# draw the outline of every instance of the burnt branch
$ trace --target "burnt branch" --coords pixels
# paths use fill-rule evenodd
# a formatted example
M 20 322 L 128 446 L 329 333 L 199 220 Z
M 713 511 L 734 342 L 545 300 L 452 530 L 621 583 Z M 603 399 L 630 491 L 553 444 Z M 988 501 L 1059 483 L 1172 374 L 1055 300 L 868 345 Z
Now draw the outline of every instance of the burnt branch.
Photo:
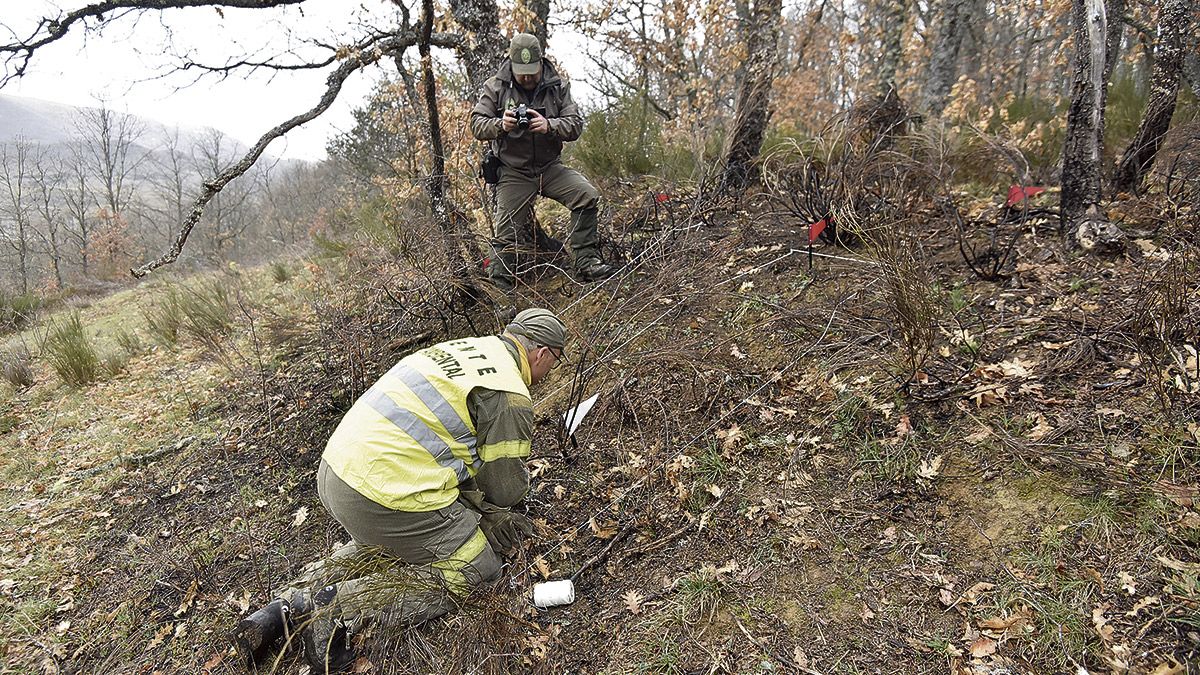
M 170 249 L 162 256 L 139 267 L 131 269 L 131 274 L 139 279 L 154 270 L 177 260 L 191 232 L 202 216 L 207 205 L 227 184 L 245 173 L 260 157 L 270 143 L 295 128 L 323 114 L 335 101 L 345 81 L 352 74 L 384 57 L 398 54 L 417 43 L 417 36 L 412 34 L 393 36 L 374 45 L 371 50 L 356 52 L 346 58 L 342 64 L 327 77 L 325 92 L 315 107 L 278 125 L 263 135 L 253 147 L 238 161 L 215 178 L 204 183 L 202 192 L 195 201 L 191 212 L 181 227 Z M 430 42 L 440 47 L 456 47 L 461 39 L 458 35 L 439 33 L 431 36 Z
M 200 7 L 262 9 L 301 4 L 306 0 L 106 0 L 94 3 L 55 18 L 45 17 L 40 20 L 30 36 L 0 46 L 0 56 L 3 60 L 5 71 L 0 78 L 0 88 L 12 80 L 23 76 L 34 54 L 37 50 L 66 36 L 76 24 L 86 25 L 89 19 L 96 19 L 100 28 L 115 18 L 109 13 L 120 12 L 119 16 L 126 14 L 120 10 L 134 11 L 179 9 Z

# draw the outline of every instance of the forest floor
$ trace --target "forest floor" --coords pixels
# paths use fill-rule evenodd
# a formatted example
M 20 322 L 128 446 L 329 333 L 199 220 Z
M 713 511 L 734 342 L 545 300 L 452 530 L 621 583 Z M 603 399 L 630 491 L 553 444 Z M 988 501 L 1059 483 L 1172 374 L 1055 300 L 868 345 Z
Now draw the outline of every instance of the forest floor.
M 1123 225 L 1134 241 L 1122 258 L 1077 254 L 1047 231 L 1018 231 L 1010 273 L 1000 282 L 980 281 L 966 268 L 949 223 L 931 219 L 917 237 L 927 254 L 916 281 L 928 303 L 898 293 L 897 272 L 857 249 L 818 245 L 809 259 L 804 225 L 744 202 L 700 227 L 680 226 L 653 195 L 617 212 L 611 224 L 629 262 L 614 280 L 582 287 L 552 269 L 529 281 L 521 303 L 557 307 L 572 328 L 571 362 L 534 391 L 538 417 L 528 510 L 538 530 L 497 582 L 451 616 L 396 633 L 366 632 L 354 672 L 405 673 L 1186 673 L 1200 664 L 1200 427 L 1197 422 L 1195 343 L 1160 353 L 1135 333 L 1167 278 L 1151 273 L 1195 252 L 1126 204 Z M 226 634 L 248 610 L 269 600 L 267 592 L 345 539 L 317 501 L 313 477 L 324 441 L 350 402 L 407 350 L 457 334 L 495 330 L 487 311 L 464 317 L 406 301 L 434 282 L 410 268 L 349 250 L 306 259 L 281 283 L 261 269 L 236 274 L 246 298 L 240 331 L 220 346 L 147 349 L 116 376 L 81 390 L 64 387 L 44 365 L 29 390 L 3 389 L 0 416 L 0 673 L 239 673 Z M 85 325 L 133 325 L 163 287 L 147 286 L 81 308 Z M 534 582 L 569 577 L 596 555 L 601 559 L 579 575 L 574 604 L 540 611 L 528 601 Z M 561 413 L 597 392 L 600 400 L 572 442 L 561 435 Z M 277 672 L 307 672 L 295 656 L 283 655 Z M 901 328 L 935 326 L 927 340 Z

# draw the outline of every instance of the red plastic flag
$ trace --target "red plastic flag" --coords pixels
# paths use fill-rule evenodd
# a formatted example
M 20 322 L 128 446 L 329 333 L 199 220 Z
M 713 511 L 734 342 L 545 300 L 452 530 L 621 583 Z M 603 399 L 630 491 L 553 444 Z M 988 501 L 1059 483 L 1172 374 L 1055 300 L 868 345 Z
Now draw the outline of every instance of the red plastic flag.
M 827 219 L 823 219 L 809 226 L 808 241 L 810 245 L 816 240 L 827 226 Z
M 1014 184 L 1009 189 L 1005 207 L 1011 207 L 1017 204 L 1025 198 L 1032 197 L 1045 191 L 1045 188 L 1033 186 L 1025 187 Z
M 665 193 L 658 193 L 655 197 L 655 203 L 661 204 L 667 201 L 671 198 L 669 194 Z

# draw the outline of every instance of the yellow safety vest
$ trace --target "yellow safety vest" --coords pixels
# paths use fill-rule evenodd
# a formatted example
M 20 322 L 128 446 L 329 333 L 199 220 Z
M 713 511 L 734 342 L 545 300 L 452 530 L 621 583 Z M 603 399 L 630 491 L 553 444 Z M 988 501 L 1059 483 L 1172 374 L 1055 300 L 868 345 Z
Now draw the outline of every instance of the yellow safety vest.
M 323 457 L 335 474 L 362 495 L 389 509 L 413 512 L 432 511 L 452 504 L 458 497 L 458 484 L 475 475 L 482 462 L 476 451 L 476 430 L 467 408 L 467 398 L 471 391 L 480 387 L 530 396 L 521 367 L 515 362 L 500 336 L 460 339 L 435 345 L 406 356 L 354 403 L 328 441 Z

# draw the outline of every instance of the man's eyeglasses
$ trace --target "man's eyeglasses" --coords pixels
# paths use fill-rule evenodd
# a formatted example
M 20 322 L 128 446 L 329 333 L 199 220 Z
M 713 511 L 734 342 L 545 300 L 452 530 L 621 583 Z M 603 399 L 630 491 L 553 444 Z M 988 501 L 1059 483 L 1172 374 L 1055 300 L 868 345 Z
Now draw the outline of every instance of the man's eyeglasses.
M 551 370 L 559 368 L 563 363 L 567 362 L 564 348 L 556 350 L 552 348 L 546 347 L 555 358 L 555 363 L 551 366 Z

